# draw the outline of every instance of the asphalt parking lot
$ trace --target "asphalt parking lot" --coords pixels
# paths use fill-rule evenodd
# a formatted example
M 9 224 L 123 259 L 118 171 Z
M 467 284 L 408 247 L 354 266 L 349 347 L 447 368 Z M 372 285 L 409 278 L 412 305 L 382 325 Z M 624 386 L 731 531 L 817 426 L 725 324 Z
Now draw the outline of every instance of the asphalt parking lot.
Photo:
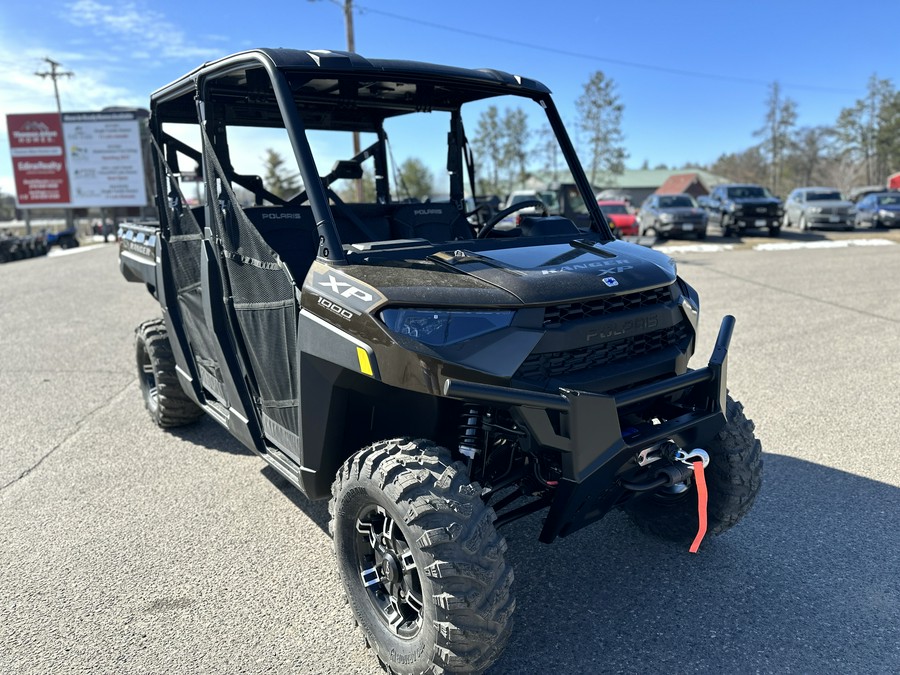
M 785 233 L 777 239 L 724 240 L 713 232 L 705 243 L 722 247 L 697 252 L 690 241 L 667 242 L 682 275 L 701 292 L 703 320 L 695 364 L 706 362 L 722 315 L 737 316 L 729 366 L 729 387 L 755 422 L 765 453 L 764 485 L 754 510 L 736 529 L 705 543 L 697 555 L 645 537 L 619 513 L 548 547 L 537 542 L 540 514 L 504 528 L 516 574 L 516 623 L 510 643 L 491 673 L 900 673 L 900 471 L 898 467 L 900 378 L 900 231 L 887 232 Z M 352 627 L 332 562 L 325 503 L 311 503 L 208 419 L 172 434 L 154 427 L 142 407 L 134 366 L 132 335 L 137 323 L 160 313 L 145 289 L 120 278 L 113 244 L 0 266 L 0 673 L 381 673 Z M 758 249 L 764 243 L 811 243 L 852 242 L 828 247 Z

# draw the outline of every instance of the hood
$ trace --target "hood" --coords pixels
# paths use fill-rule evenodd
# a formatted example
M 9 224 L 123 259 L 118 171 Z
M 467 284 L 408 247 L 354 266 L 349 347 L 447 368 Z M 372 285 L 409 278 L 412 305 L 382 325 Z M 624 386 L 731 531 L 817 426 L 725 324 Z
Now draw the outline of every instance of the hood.
M 489 249 L 476 252 L 458 251 L 451 255 L 444 254 L 441 263 L 508 292 L 526 305 L 568 302 L 583 299 L 617 295 L 657 287 L 675 282 L 675 264 L 668 256 L 639 245 L 621 241 L 614 241 L 603 244 L 589 241 L 573 241 L 565 243 L 521 247 Z
M 667 285 L 675 281 L 675 264 L 668 256 L 639 245 L 617 240 L 605 243 L 585 239 L 559 243 L 508 246 L 498 242 L 459 242 L 459 249 L 437 251 L 424 259 L 410 260 L 387 259 L 343 268 L 343 272 L 364 283 L 382 297 L 382 302 L 423 306 L 511 306 L 557 304 L 604 296 L 613 296 Z
M 780 204 L 781 202 L 778 198 L 772 197 L 756 197 L 754 198 L 730 198 L 729 201 L 742 205 L 763 205 Z

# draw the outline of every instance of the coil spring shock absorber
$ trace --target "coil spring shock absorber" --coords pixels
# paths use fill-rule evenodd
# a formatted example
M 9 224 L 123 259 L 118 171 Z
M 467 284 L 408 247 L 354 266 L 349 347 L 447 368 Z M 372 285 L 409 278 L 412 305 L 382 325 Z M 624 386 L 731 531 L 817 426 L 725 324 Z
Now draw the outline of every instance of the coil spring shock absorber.
M 461 417 L 459 443 L 459 452 L 472 460 L 478 452 L 482 450 L 484 443 L 483 421 L 484 411 L 483 407 L 475 404 L 469 404 L 464 407 Z

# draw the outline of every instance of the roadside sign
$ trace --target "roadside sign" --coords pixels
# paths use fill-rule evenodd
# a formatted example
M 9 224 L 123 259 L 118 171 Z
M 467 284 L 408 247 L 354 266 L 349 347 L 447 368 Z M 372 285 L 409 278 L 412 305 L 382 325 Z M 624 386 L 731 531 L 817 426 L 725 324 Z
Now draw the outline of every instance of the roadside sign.
M 35 114 L 7 114 L 8 132 L 15 179 L 18 207 L 51 205 L 66 206 L 70 201 L 70 196 L 61 119 L 57 113 L 39 113 Z
M 17 194 L 17 205 L 21 208 L 45 206 L 86 207 L 145 206 L 147 198 L 139 119 L 135 111 L 104 112 L 11 114 L 7 118 Z

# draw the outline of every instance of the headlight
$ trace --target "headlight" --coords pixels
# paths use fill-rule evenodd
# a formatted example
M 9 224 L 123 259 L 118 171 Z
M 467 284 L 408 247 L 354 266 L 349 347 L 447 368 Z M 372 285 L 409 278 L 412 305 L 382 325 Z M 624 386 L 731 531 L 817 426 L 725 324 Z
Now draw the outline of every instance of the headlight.
M 663 213 L 661 214 L 660 215 L 660 221 L 665 222 L 669 222 L 673 221 L 674 217 L 673 214 L 667 213 Z
M 381 320 L 394 332 L 412 337 L 423 343 L 434 346 L 449 345 L 489 333 L 509 326 L 515 313 L 511 310 L 495 310 L 473 311 L 413 308 L 384 309 L 381 313 Z
M 729 203 L 727 206 L 727 210 L 731 212 L 733 212 L 737 210 L 737 204 L 733 203 Z
M 890 211 L 888 210 L 882 209 L 878 211 L 878 216 L 882 218 L 892 218 L 894 214 Z
M 813 214 L 817 214 L 822 212 L 822 208 L 820 207 L 808 207 L 807 211 Z

